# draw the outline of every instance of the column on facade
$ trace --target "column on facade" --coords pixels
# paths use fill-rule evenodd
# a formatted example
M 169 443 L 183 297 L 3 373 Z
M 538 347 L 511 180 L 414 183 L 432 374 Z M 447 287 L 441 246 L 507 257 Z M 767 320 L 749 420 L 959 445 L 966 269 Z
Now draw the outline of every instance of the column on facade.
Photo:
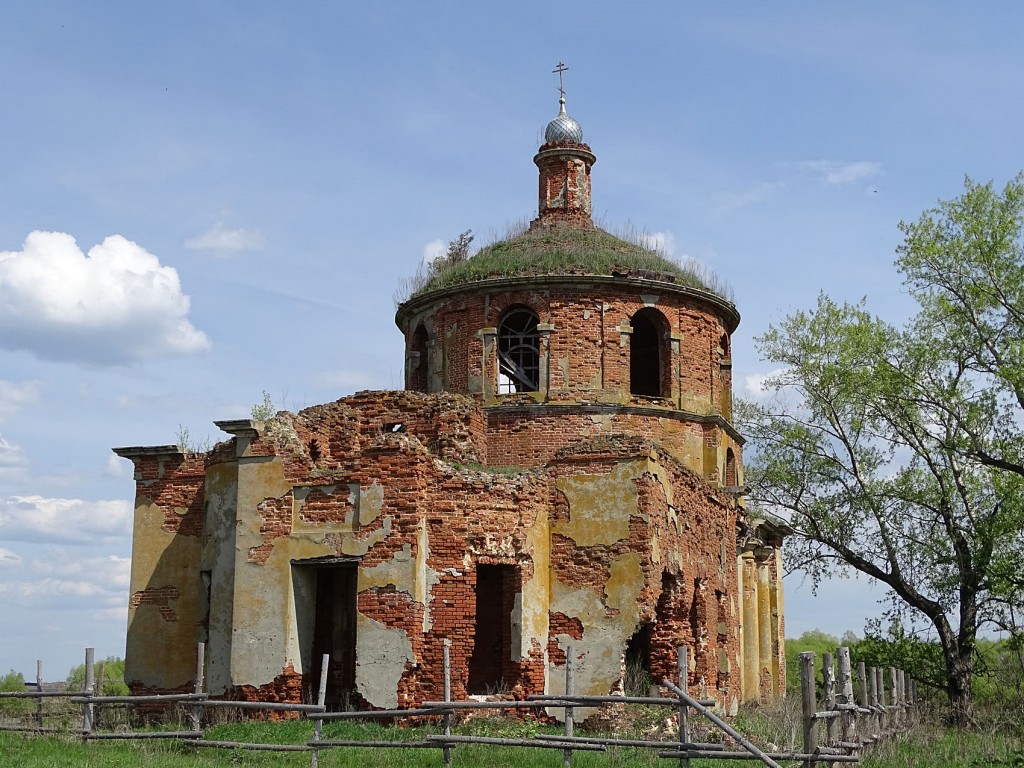
M 773 648 L 772 639 L 770 558 L 773 553 L 772 547 L 760 547 L 754 552 L 757 572 L 758 658 L 757 670 L 759 698 L 763 700 L 772 698 L 777 691 L 777 685 L 773 681 Z
M 741 553 L 739 560 L 739 591 L 741 606 L 741 628 L 740 657 L 742 701 L 759 700 L 759 684 L 758 595 L 758 586 L 756 564 L 753 551 L 748 550 Z

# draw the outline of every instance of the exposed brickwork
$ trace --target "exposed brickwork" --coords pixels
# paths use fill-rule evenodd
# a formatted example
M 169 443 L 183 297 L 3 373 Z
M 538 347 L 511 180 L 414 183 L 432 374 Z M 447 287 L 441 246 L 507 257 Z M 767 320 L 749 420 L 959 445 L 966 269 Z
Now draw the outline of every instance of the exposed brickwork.
M 544 692 L 545 680 L 564 666 L 566 637 L 579 649 L 612 639 L 611 670 L 598 684 L 613 691 L 622 685 L 613 650 L 635 641 L 655 678 L 675 676 L 677 647 L 690 647 L 690 684 L 724 704 L 740 697 L 740 594 L 737 572 L 737 535 L 749 522 L 735 495 L 742 482 L 742 440 L 732 427 L 731 335 L 739 319 L 733 307 L 717 297 L 642 273 L 495 279 L 421 295 L 399 310 L 398 322 L 406 338 L 406 392 L 364 392 L 261 422 L 225 422 L 233 437 L 203 457 L 136 450 L 137 496 L 160 509 L 163 531 L 202 539 L 198 562 L 175 562 L 169 572 L 203 574 L 210 584 L 211 636 L 221 638 L 216 669 L 232 676 L 261 652 L 259 670 L 284 670 L 265 686 L 226 686 L 228 696 L 291 702 L 313 688 L 310 639 L 355 633 L 312 596 L 341 591 L 364 642 L 387 650 L 330 679 L 356 681 L 347 699 L 365 707 L 410 706 L 441 696 L 443 644 L 450 642 L 453 697 L 495 681 L 512 697 Z M 540 215 L 531 227 L 590 227 L 590 148 L 574 144 L 542 146 L 536 160 L 540 173 Z M 527 306 L 537 315 L 538 391 L 500 394 L 497 330 L 506 311 Z M 132 605 L 169 606 L 171 585 L 133 585 Z M 781 652 L 783 617 L 775 606 L 773 651 Z M 197 601 L 199 578 L 179 598 Z M 234 625 L 213 626 L 226 611 Z M 478 597 L 495 602 L 483 606 L 478 624 Z M 599 529 L 613 519 L 615 535 Z
M 234 687 L 225 698 L 234 701 L 251 701 L 296 703 L 301 702 L 303 678 L 290 663 L 272 682 L 259 686 L 244 685 Z M 290 720 L 298 719 L 300 713 L 271 711 L 262 712 L 257 710 L 246 714 L 251 718 L 271 721 Z
M 165 586 L 157 588 L 149 588 L 132 593 L 129 604 L 131 608 L 135 608 L 144 605 L 151 605 L 157 607 L 162 618 L 169 622 L 178 622 L 178 617 L 169 602 L 173 600 L 177 600 L 180 596 L 179 588 L 172 586 Z
M 185 536 L 197 536 L 201 534 L 203 522 L 204 486 L 204 462 L 207 455 L 175 452 L 156 455 L 148 455 L 135 461 L 135 474 L 137 499 L 147 499 L 164 511 L 163 530 Z

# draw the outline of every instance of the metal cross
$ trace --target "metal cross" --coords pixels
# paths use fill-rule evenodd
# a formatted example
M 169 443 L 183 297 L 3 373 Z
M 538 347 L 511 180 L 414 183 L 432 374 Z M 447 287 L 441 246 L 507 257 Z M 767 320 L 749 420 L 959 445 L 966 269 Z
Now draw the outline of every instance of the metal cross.
M 563 73 L 569 70 L 569 68 L 561 62 L 559 62 L 555 70 L 551 72 L 559 74 L 559 87 L 560 97 L 564 98 L 565 93 L 563 85 Z

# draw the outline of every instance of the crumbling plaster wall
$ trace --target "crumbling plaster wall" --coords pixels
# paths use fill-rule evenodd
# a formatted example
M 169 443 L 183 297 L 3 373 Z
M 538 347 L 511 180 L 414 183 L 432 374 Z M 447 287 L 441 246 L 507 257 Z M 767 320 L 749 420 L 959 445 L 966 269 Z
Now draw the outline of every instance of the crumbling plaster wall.
M 194 639 L 197 626 L 202 619 L 199 602 L 195 599 L 201 589 L 200 576 L 194 565 L 199 560 L 203 505 L 203 457 L 184 454 L 172 447 L 159 451 L 133 452 L 129 450 L 120 453 L 135 462 L 136 494 L 128 622 L 126 682 L 145 681 L 147 687 L 174 690 L 185 687 L 194 679 L 196 652 Z
M 576 444 L 559 448 L 549 465 L 507 476 L 485 469 L 487 423 L 483 406 L 457 394 L 366 393 L 261 422 L 222 422 L 235 437 L 210 454 L 205 473 L 205 516 L 201 549 L 181 583 L 193 580 L 182 602 L 201 605 L 196 567 L 211 572 L 208 672 L 210 692 L 248 698 L 296 698 L 311 661 L 311 583 L 294 570 L 325 556 L 357 558 L 357 693 L 372 707 L 408 706 L 439 695 L 442 645 L 451 640 L 454 695 L 465 695 L 476 630 L 474 623 L 477 565 L 513 565 L 516 575 L 510 654 L 501 673 L 519 693 L 558 690 L 569 645 L 588 659 L 580 690 L 606 692 L 621 684 L 623 650 L 641 623 L 654 622 L 650 657 L 655 674 L 671 674 L 678 644 L 693 646 L 692 679 L 722 699 L 735 693 L 735 567 L 723 568 L 722 561 L 735 563 L 736 508 L 669 452 L 640 436 L 578 430 Z M 195 636 L 180 638 L 189 658 L 179 665 L 182 680 L 190 678 Z M 135 539 L 146 540 L 158 520 L 143 509 Z M 171 506 L 157 505 L 166 520 Z
M 266 694 L 259 685 L 290 668 L 301 674 L 308 650 L 301 647 L 300 620 L 309 621 L 295 601 L 288 570 L 293 562 L 335 554 L 361 558 L 358 573 L 357 689 L 370 705 L 389 707 L 436 695 L 439 680 L 419 679 L 419 669 L 440 670 L 441 639 L 453 639 L 453 667 L 464 671 L 473 646 L 472 604 L 476 562 L 514 563 L 521 571 L 514 653 L 509 666 L 530 690 L 543 687 L 543 648 L 547 634 L 546 598 L 548 569 L 546 561 L 548 486 L 533 476 L 507 478 L 456 467 L 437 460 L 411 431 L 362 433 L 359 454 L 320 453 L 320 466 L 298 460 L 299 446 L 324 432 L 318 421 L 338 422 L 335 411 L 356 410 L 359 418 L 347 420 L 351 432 L 380 409 L 380 401 L 409 400 L 403 395 L 365 393 L 341 403 L 320 407 L 295 418 L 282 415 L 244 448 L 249 453 L 227 463 L 237 465 L 236 480 L 225 485 L 228 501 L 214 505 L 236 508 L 236 526 L 231 678 L 235 687 L 250 686 L 254 696 Z M 470 423 L 452 419 L 448 411 L 447 422 L 434 433 L 437 445 L 462 446 L 460 457 L 473 455 Z M 409 409 L 403 415 L 407 431 L 423 424 L 430 440 L 430 419 Z M 420 398 L 421 411 L 433 411 L 441 398 Z M 466 684 L 456 676 L 456 690 Z
M 709 694 L 731 704 L 738 695 L 737 681 L 730 679 L 737 652 L 735 637 L 729 628 L 734 622 L 735 509 L 727 500 L 709 496 L 701 480 L 663 451 L 638 438 L 618 436 L 611 440 L 594 440 L 563 452 L 552 464 L 557 474 L 556 486 L 565 498 L 552 517 L 552 627 L 549 649 L 551 691 L 560 692 L 564 682 L 564 662 L 569 649 L 579 662 L 575 685 L 582 694 L 602 694 L 621 686 L 623 654 L 631 636 L 645 623 L 653 624 L 650 652 L 652 676 L 674 676 L 676 647 L 683 644 L 692 648 L 691 680 Z M 712 594 L 712 610 L 700 593 Z M 669 593 L 668 584 L 678 587 Z

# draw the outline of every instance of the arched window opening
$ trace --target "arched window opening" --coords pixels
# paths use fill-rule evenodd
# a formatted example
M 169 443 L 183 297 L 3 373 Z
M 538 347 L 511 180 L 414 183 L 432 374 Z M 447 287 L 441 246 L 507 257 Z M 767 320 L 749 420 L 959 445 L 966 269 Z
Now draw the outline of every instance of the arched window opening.
M 428 355 L 427 351 L 428 335 L 424 326 L 421 322 L 417 327 L 412 336 L 410 344 L 408 387 L 411 391 L 428 392 Z
M 725 486 L 730 487 L 738 487 L 738 480 L 736 470 L 736 464 L 735 455 L 733 449 L 729 448 L 726 452 L 725 479 Z
M 664 317 L 654 308 L 646 308 L 637 312 L 630 321 L 633 329 L 630 344 L 630 392 L 634 395 L 650 397 L 667 397 L 663 371 L 668 356 L 665 346 Z
M 539 391 L 539 373 L 540 347 L 537 315 L 528 308 L 520 307 L 508 311 L 502 318 L 498 331 L 499 378 L 498 389 L 501 394 Z

